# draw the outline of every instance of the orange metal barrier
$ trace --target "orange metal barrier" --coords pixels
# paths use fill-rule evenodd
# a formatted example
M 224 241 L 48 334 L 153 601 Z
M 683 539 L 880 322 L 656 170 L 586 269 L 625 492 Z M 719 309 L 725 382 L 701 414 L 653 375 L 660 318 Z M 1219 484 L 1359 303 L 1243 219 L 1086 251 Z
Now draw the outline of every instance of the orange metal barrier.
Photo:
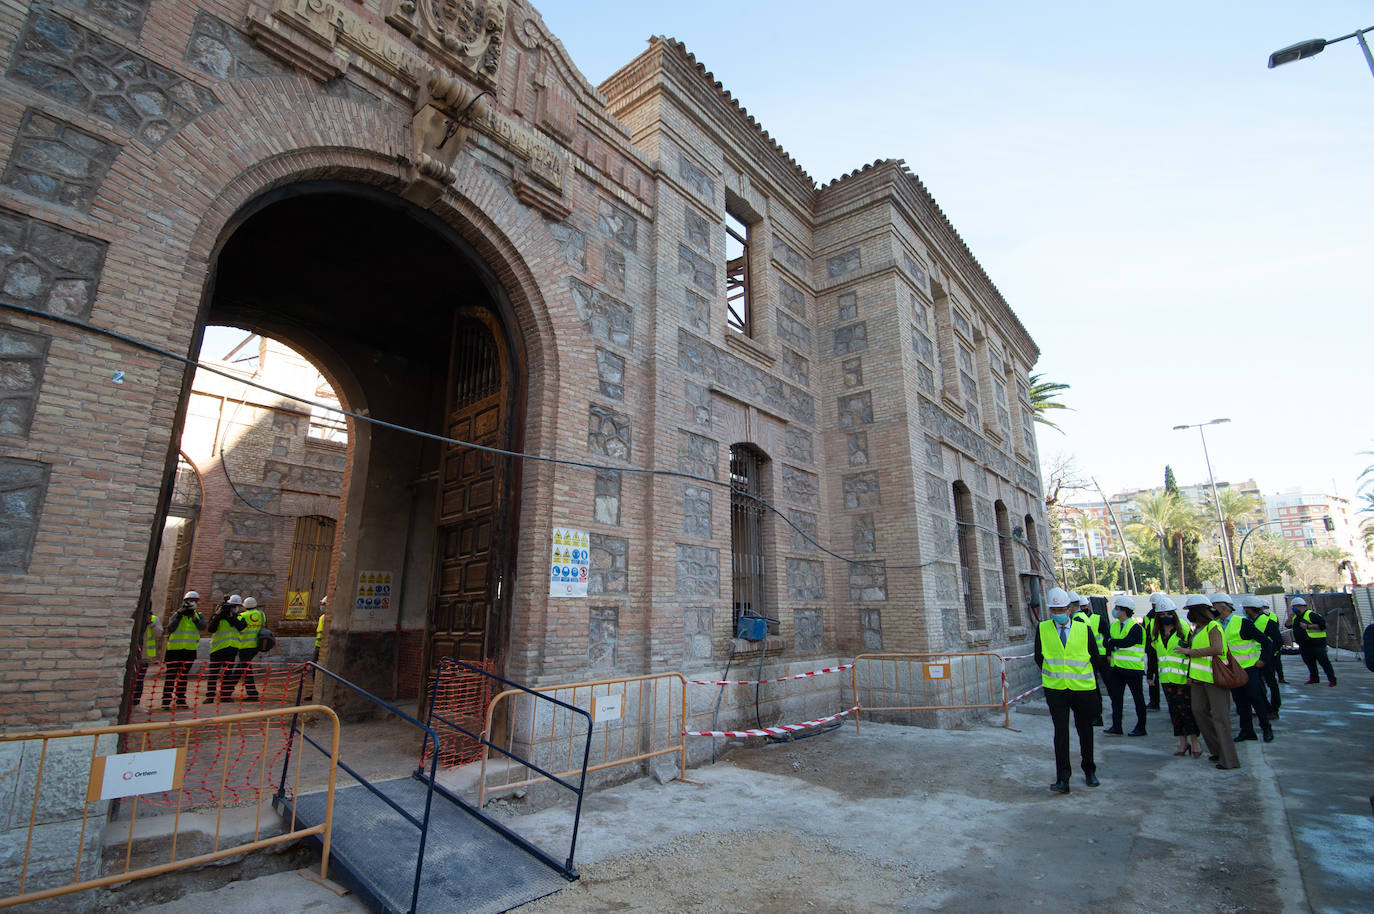
M 597 734 L 593 736 L 588 773 L 677 753 L 680 779 L 686 780 L 686 681 L 679 672 L 607 679 L 547 687 L 534 690 L 591 712 Z M 495 696 L 487 712 L 485 732 L 490 740 L 497 733 L 508 752 L 520 745 L 521 754 L 562 778 L 582 772 L 582 744 L 574 730 L 574 714 L 545 706 L 537 708 L 520 690 L 506 690 Z M 525 766 L 507 762 L 496 783 L 488 785 L 488 761 L 491 751 L 483 754 L 478 807 L 482 807 L 490 793 L 519 789 L 548 779 Z
M 8 873 L 0 882 L 18 886 L 0 897 L 0 908 L 171 872 L 238 854 L 318 835 L 322 844 L 321 880 L 327 878 L 336 768 L 340 730 L 338 718 L 331 709 L 317 704 L 232 714 L 216 718 L 174 720 L 0 736 L 0 743 L 38 744 L 37 765 L 21 779 L 23 791 L 32 780 L 32 798 L 17 796 L 16 801 L 29 809 L 28 824 L 22 864 L 16 881 Z M 328 772 L 328 794 L 324 823 L 298 830 L 293 812 L 287 833 L 262 838 L 262 805 L 259 801 L 252 840 L 230 847 L 219 847 L 226 791 L 221 791 L 215 806 L 215 833 L 211 851 L 182 858 L 177 857 L 182 811 L 194 805 L 185 801 L 186 750 L 198 730 L 222 730 L 221 741 L 232 741 L 235 730 L 269 734 L 269 720 L 307 713 L 319 715 L 332 722 L 333 753 Z M 83 870 L 99 869 L 100 860 L 84 860 L 88 827 L 97 828 L 105 816 L 95 813 L 97 823 L 90 823 L 94 811 L 111 796 L 103 774 L 128 753 L 100 753 L 100 749 L 112 749 L 116 740 L 144 752 L 164 745 L 175 754 L 175 763 L 168 766 L 175 798 L 169 861 L 133 868 L 137 812 L 144 795 L 128 793 L 128 835 L 121 871 L 82 878 Z M 77 816 L 64 817 L 64 813 L 74 813 L 80 806 L 79 829 L 70 867 L 71 881 L 35 889 L 28 887 L 35 830 L 76 824 Z M 51 763 L 60 772 L 45 786 L 44 777 L 50 755 L 69 757 L 89 738 L 89 780 L 70 777 L 70 764 Z M 271 760 L 265 750 L 257 754 L 256 796 L 269 796 L 279 774 L 269 771 Z M 296 753 L 292 792 L 299 786 L 301 753 Z M 124 780 L 145 774 L 136 767 L 124 773 Z M 55 741 L 62 751 L 49 751 Z M 157 768 L 151 760 L 142 767 Z
M 855 657 L 852 678 L 856 728 L 863 712 L 1002 709 L 1006 717 L 1004 726 L 1010 728 L 1010 716 L 1005 694 L 1002 656 L 989 652 L 968 653 L 865 654 Z

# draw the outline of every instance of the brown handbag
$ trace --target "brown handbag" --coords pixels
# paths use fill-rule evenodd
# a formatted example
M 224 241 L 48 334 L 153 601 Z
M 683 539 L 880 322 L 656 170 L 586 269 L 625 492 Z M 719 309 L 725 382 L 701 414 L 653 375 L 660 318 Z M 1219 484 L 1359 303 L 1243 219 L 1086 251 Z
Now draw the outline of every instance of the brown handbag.
M 1216 655 L 1212 657 L 1212 670 L 1214 685 L 1226 688 L 1236 688 L 1246 685 L 1248 681 L 1248 673 L 1238 662 L 1233 655 L 1228 652 L 1223 655 Z

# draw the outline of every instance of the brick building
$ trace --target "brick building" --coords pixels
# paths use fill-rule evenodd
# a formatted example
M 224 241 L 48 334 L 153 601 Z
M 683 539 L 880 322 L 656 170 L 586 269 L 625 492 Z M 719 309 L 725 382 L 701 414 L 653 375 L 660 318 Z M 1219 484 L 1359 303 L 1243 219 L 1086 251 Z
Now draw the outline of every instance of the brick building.
M 233 593 L 256 597 L 269 625 L 279 637 L 314 636 L 320 598 L 326 593 L 348 440 L 338 415 L 253 386 L 249 382 L 326 403 L 338 403 L 311 364 L 280 343 L 255 336 L 238 344 L 228 359 L 203 351 L 200 360 L 221 372 L 196 371 L 181 436 L 178 469 L 155 569 L 151 602 L 165 621 L 188 589 L 198 591 L 209 608 Z
M 179 433 L 202 418 L 187 365 L 158 351 L 195 356 L 206 324 L 239 326 L 285 342 L 321 371 L 348 410 L 389 424 L 350 420 L 331 559 L 330 665 L 368 688 L 389 683 L 403 633 L 421 632 L 426 657 L 489 658 L 505 676 L 533 683 L 662 670 L 719 670 L 732 649 L 733 616 L 746 609 L 771 616 L 768 659 L 808 664 L 865 651 L 994 649 L 1024 637 L 1047 538 L 1026 379 L 1039 350 L 920 181 L 899 160 L 880 161 L 819 187 L 679 43 L 660 38 L 600 87 L 590 86 L 533 8 L 519 0 L 467 4 L 282 0 L 0 3 L 0 153 L 0 351 L 6 383 L 0 416 L 0 543 L 3 727 L 119 718 L 135 606 L 153 597 L 166 517 L 176 515 Z M 588 535 L 587 596 L 550 596 L 551 548 L 560 529 Z M 527 461 L 418 436 L 405 430 L 594 466 Z

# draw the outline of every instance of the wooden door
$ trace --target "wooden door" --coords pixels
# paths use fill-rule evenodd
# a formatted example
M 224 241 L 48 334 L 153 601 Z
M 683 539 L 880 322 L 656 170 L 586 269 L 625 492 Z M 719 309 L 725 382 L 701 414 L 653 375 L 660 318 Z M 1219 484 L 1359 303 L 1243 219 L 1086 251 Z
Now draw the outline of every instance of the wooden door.
M 438 497 L 437 566 L 429 619 L 428 680 L 444 656 L 470 661 L 495 658 L 503 617 L 498 589 L 504 551 L 502 541 L 507 458 L 475 448 L 445 445 L 441 461 Z M 460 318 L 455 325 L 445 432 L 450 439 L 503 448 L 508 440 L 506 360 L 499 342 L 486 323 L 472 318 Z

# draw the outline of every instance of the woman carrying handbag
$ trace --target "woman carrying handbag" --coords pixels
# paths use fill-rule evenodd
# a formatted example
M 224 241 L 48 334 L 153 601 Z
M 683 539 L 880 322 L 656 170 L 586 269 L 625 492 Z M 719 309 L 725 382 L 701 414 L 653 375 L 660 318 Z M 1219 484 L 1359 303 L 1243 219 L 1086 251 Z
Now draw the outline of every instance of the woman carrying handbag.
M 1230 722 L 1231 693 L 1228 687 L 1216 681 L 1218 671 L 1224 681 L 1229 669 L 1230 660 L 1222 630 L 1216 622 L 1210 598 L 1200 594 L 1191 594 L 1185 600 L 1185 609 L 1193 629 L 1187 647 L 1178 648 L 1178 653 L 1189 659 L 1188 680 L 1190 688 L 1194 717 L 1211 754 L 1210 758 L 1219 770 L 1240 768 Z

